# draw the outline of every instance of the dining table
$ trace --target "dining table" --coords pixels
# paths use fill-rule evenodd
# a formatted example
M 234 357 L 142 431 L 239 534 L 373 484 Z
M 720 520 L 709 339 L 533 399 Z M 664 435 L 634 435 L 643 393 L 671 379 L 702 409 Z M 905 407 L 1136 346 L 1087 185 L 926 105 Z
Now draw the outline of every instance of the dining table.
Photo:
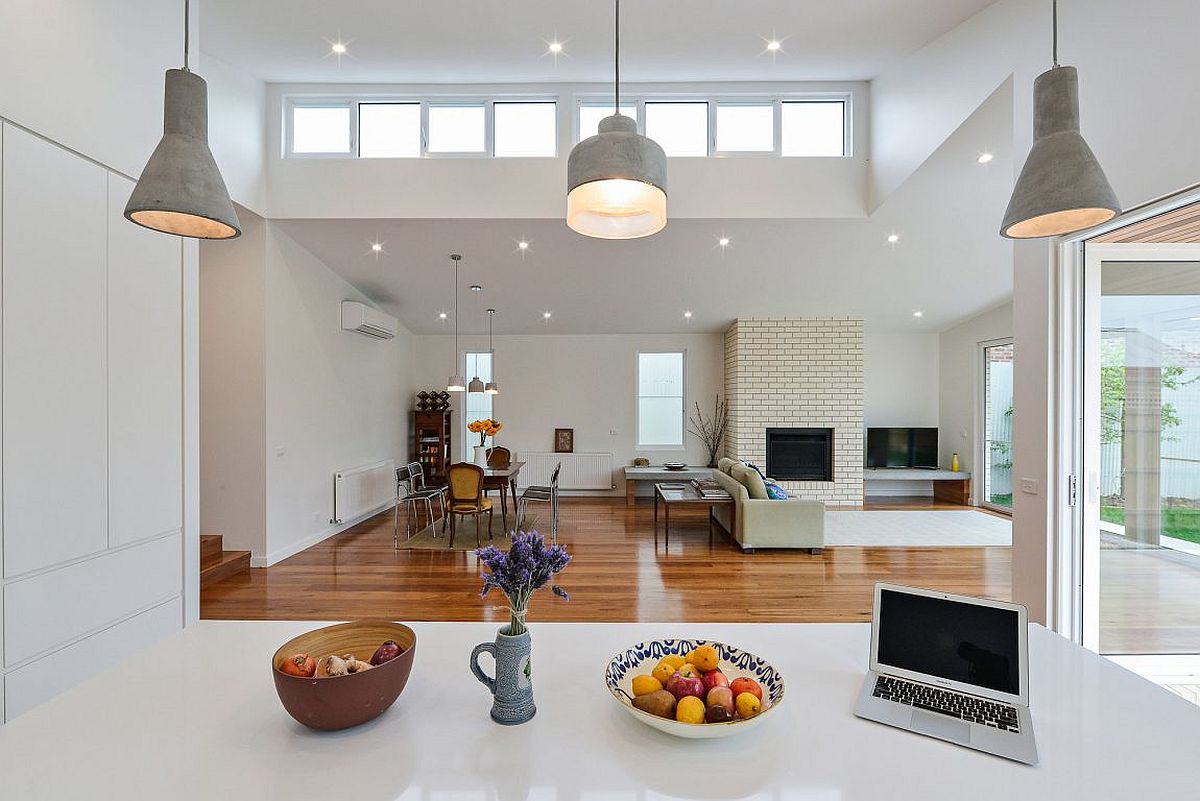
M 514 527 L 521 522 L 517 518 L 517 479 L 522 468 L 527 462 L 513 460 L 506 466 L 490 466 L 483 468 L 484 473 L 483 484 L 485 490 L 499 490 L 503 531 L 507 533 L 512 530 L 508 526 L 507 518 L 508 510 L 506 495 L 511 492 L 514 518 Z M 489 522 L 489 536 L 493 533 Z
M 530 623 L 535 717 L 520 726 L 501 726 L 488 717 L 493 698 L 467 667 L 474 645 L 494 640 L 498 622 L 411 622 L 416 641 L 412 672 L 399 699 L 376 720 L 339 732 L 312 731 L 289 717 L 276 696 L 271 656 L 288 639 L 325 624 L 312 621 L 199 621 L 132 656 L 106 669 L 75 659 L 77 686 L 0 726 L 0 798 L 24 801 L 209 801 L 216 799 L 351 799 L 355 801 L 732 801 L 737 798 L 770 801 L 1076 801 L 1080 799 L 1195 799 L 1200 788 L 1200 707 L 1037 625 L 1029 627 L 1031 712 L 1041 763 L 1029 766 L 857 718 L 852 712 L 869 664 L 870 624 L 606 623 Z M 605 669 L 613 655 L 642 641 L 678 637 L 703 638 L 735 646 L 767 661 L 784 676 L 785 695 L 756 725 L 722 740 L 680 739 L 645 725 L 605 688 Z

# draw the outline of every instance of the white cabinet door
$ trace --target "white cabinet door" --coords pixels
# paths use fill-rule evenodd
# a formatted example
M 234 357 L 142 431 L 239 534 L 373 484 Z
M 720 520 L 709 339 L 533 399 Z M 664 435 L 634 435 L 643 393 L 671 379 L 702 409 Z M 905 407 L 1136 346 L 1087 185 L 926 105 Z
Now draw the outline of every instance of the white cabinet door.
M 181 239 L 135 226 L 123 217 L 123 210 L 134 185 L 132 181 L 110 174 L 108 214 L 108 318 L 109 540 L 114 547 L 182 528 L 182 352 Z
M 3 162 L 3 395 L 4 575 L 13 576 L 104 550 L 107 546 L 106 273 L 107 173 L 102 168 L 5 123 Z

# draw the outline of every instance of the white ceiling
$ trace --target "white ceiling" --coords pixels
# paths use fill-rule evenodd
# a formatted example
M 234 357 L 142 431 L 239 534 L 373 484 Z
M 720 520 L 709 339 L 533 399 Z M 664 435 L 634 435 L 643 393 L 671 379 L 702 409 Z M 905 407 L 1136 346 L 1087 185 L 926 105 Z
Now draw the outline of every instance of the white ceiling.
M 456 83 L 583 82 L 611 80 L 613 3 L 554 0 L 430 2 L 295 0 L 203 0 L 200 33 L 203 51 L 270 82 Z M 627 0 L 622 7 L 622 78 L 629 81 L 738 81 L 867 80 L 989 5 L 994 0 L 856 0 L 849 2 L 777 0 Z M 781 38 L 785 52 L 773 57 L 764 53 L 764 36 Z M 546 54 L 546 42 L 557 37 L 566 47 L 557 61 Z M 339 64 L 326 41 L 340 39 L 350 48 Z

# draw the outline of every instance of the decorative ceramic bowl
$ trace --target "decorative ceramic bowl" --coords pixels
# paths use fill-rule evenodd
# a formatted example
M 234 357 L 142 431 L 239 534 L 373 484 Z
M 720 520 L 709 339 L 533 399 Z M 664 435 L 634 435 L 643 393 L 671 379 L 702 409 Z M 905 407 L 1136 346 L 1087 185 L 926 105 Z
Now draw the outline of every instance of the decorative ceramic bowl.
M 318 730 L 339 730 L 362 724 L 380 715 L 394 703 L 407 683 L 415 655 L 416 634 L 406 625 L 380 620 L 364 620 L 333 625 L 305 633 L 283 644 L 272 657 L 272 671 L 278 696 L 288 713 L 301 724 Z M 326 656 L 351 654 L 367 662 L 380 645 L 387 640 L 394 640 L 403 650 L 396 658 L 362 672 L 338 677 L 304 678 L 283 673 L 279 667 L 287 657 L 306 652 L 319 662 L 318 671 L 324 668 Z
M 782 675 L 766 661 L 755 655 L 725 644 L 699 639 L 659 639 L 636 644 L 613 657 L 607 668 L 605 676 L 607 687 L 617 702 L 639 721 L 668 734 L 685 738 L 719 738 L 733 735 L 758 725 L 782 702 L 784 694 L 784 681 Z M 656 716 L 638 709 L 632 705 L 632 680 L 635 675 L 650 674 L 664 656 L 685 653 L 705 643 L 716 646 L 721 656 L 720 669 L 730 681 L 742 677 L 755 679 L 763 689 L 762 710 L 756 717 L 720 723 L 688 724 Z
M 687 465 L 686 463 L 676 462 L 667 462 L 662 465 L 665 469 L 674 471 L 686 469 Z

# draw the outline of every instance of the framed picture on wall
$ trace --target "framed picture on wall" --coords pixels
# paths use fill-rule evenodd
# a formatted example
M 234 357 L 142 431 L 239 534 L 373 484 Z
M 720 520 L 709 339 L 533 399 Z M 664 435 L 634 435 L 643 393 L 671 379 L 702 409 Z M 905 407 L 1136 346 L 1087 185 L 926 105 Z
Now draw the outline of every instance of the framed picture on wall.
M 557 453 L 573 453 L 573 429 L 569 428 L 556 428 L 554 435 L 554 451 Z

